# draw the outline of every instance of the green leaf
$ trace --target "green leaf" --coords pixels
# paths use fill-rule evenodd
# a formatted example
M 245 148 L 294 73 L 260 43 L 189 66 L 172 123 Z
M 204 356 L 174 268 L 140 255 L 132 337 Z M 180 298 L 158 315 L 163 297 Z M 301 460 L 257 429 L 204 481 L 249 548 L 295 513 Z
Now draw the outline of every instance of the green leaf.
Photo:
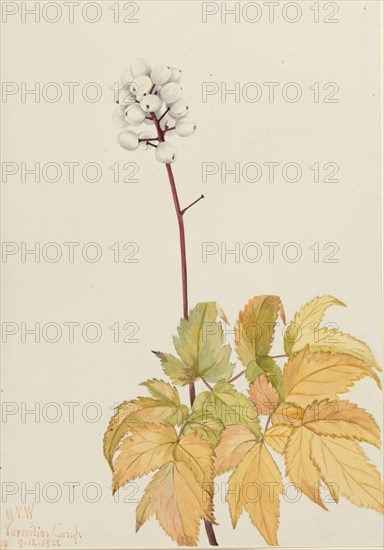
M 221 322 L 217 319 L 221 319 L 226 323 L 226 319 L 221 309 L 215 302 L 198 303 L 190 312 L 188 320 L 182 318 L 178 329 L 178 335 L 173 338 L 175 348 L 180 358 L 159 352 L 154 352 L 160 359 L 165 373 L 170 377 L 175 384 L 184 385 L 192 383 L 202 377 L 209 382 L 216 382 L 229 379 L 233 371 L 234 365 L 230 363 L 231 350 L 229 344 L 223 345 L 223 332 Z
M 141 383 L 140 385 L 145 386 L 151 395 L 156 399 L 160 401 L 164 404 L 178 408 L 186 407 L 183 404 L 182 406 L 177 388 L 166 382 L 162 380 L 155 379 L 151 379 Z
M 124 402 L 119 405 L 110 421 L 104 436 L 104 443 L 103 445 L 104 455 L 113 470 L 113 457 L 118 446 L 121 440 L 130 433 L 131 429 L 139 427 L 147 423 L 175 425 L 181 425 L 185 420 L 188 414 L 188 409 L 185 405 L 181 405 L 177 389 L 166 382 L 154 379 L 143 383 L 148 389 L 152 395 L 158 396 L 158 398 L 140 397 L 134 400 Z
M 224 425 L 219 418 L 213 417 L 208 417 L 201 411 L 196 410 L 191 413 L 184 428 L 184 433 L 187 434 L 192 432 L 205 440 L 214 448 L 217 444 L 221 433 L 224 428 Z
M 152 352 L 160 359 L 164 373 L 177 385 L 183 386 L 194 382 L 198 376 L 194 368 L 187 365 L 182 361 L 178 358 L 170 354 L 159 352 Z
M 235 390 L 233 385 L 222 381 L 215 385 L 212 391 L 202 392 L 197 396 L 192 409 L 194 411 L 199 411 L 206 419 L 211 418 L 220 420 L 224 426 L 239 424 L 248 427 L 255 435 L 260 436 L 260 428 L 259 419 L 252 403 L 247 397 Z
M 260 356 L 255 360 L 250 362 L 247 367 L 245 375 L 247 379 L 250 383 L 254 382 L 256 378 L 262 374 L 267 374 L 268 380 L 276 390 L 278 393 L 280 402 L 283 399 L 282 388 L 283 375 L 281 370 L 276 361 L 272 357 L 268 356 Z

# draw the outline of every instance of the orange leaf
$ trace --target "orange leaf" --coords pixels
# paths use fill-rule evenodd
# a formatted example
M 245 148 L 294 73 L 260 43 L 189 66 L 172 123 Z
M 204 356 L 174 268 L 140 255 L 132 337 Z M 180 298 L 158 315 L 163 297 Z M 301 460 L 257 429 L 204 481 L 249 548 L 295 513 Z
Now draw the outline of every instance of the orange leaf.
M 254 382 L 249 385 L 249 395 L 251 400 L 254 404 L 257 412 L 262 415 L 270 415 L 276 408 L 278 404 L 278 394 L 276 390 L 268 380 L 267 374 L 259 375 Z

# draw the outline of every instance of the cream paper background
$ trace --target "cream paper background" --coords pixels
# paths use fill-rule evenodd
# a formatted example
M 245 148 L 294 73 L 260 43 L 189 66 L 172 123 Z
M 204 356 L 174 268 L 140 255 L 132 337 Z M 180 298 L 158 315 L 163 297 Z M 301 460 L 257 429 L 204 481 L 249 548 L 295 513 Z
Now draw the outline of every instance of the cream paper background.
M 74 262 L 21 261 L 18 253 L 3 263 L 3 321 L 27 324 L 57 322 L 98 323 L 103 331 L 100 341 L 90 345 L 77 331 L 75 343 L 69 343 L 66 331 L 58 343 L 21 341 L 20 332 L 3 345 L 2 397 L 14 411 L 1 422 L 6 444 L 2 456 L 2 482 L 15 484 L 17 494 L 7 497 L 1 517 L 3 536 L 8 514 L 13 513 L 15 527 L 27 528 L 31 521 L 14 517 L 22 502 L 21 488 L 40 483 L 40 502 L 35 504 L 32 523 L 46 531 L 59 522 L 63 531 L 78 529 L 82 536 L 75 547 L 70 540 L 61 540 L 64 548 L 146 548 L 175 546 L 153 519 L 135 535 L 134 503 L 123 503 L 129 492 L 122 490 L 117 503 L 110 497 L 110 472 L 102 454 L 102 438 L 114 404 L 144 393 L 139 382 L 163 374 L 151 349 L 169 351 L 181 311 L 178 234 L 166 172 L 150 152 L 128 153 L 116 144 L 117 129 L 112 124 L 113 99 L 110 87 L 135 57 L 145 57 L 151 64 L 166 63 L 183 68 L 183 86 L 190 99 L 191 112 L 198 122 L 198 131 L 192 138 L 172 138 L 180 153 L 174 169 L 182 205 L 187 205 L 203 192 L 206 198 L 186 214 L 190 304 L 216 299 L 233 323 L 240 308 L 255 294 L 273 293 L 282 297 L 288 317 L 315 295 L 332 294 L 345 302 L 349 308 L 332 308 L 326 318 L 368 343 L 380 359 L 380 176 L 379 1 L 339 1 L 339 24 L 314 23 L 309 2 L 300 2 L 304 16 L 295 24 L 286 23 L 280 16 L 284 1 L 276 8 L 276 21 L 269 24 L 265 8 L 260 23 L 221 21 L 218 14 L 201 23 L 201 2 L 139 2 L 138 24 L 113 23 L 109 2 L 101 2 L 102 18 L 92 25 L 75 16 L 75 22 L 37 23 L 13 15 L 2 27 L 3 81 L 20 83 L 79 82 L 73 104 L 65 96 L 55 104 L 11 95 L 3 105 L 3 162 L 31 163 L 98 162 L 103 170 L 100 182 L 88 183 L 80 176 L 71 184 L 65 174 L 58 183 L 21 181 L 19 173 L 3 183 L 2 239 L 6 242 L 59 242 L 65 256 L 64 242 L 99 243 L 104 254 L 99 262 L 87 263 L 77 251 Z M 343 499 L 326 513 L 304 497 L 295 503 L 282 501 L 279 540 L 284 547 L 380 547 L 382 520 L 377 513 L 356 507 Z M 304 171 L 300 182 L 288 183 L 279 176 L 270 184 L 264 172 L 259 183 L 220 181 L 219 174 L 202 183 L 202 163 L 267 162 L 298 162 Z M 279 99 L 269 104 L 265 94 L 259 102 L 220 101 L 219 93 L 202 103 L 202 82 L 235 84 L 296 81 L 303 89 L 303 98 L 295 104 Z M 222 491 L 216 496 L 217 538 L 223 547 L 264 546 L 264 541 L 244 513 L 234 532 Z M 230 256 L 222 263 L 219 253 L 202 262 L 202 242 L 225 243 L 228 249 L 254 241 L 263 247 L 263 258 L 257 264 Z M 380 419 L 383 399 L 372 381 L 363 380 L 348 396 Z M 113 263 L 109 245 L 136 241 L 140 247 L 138 263 Z M 340 168 L 338 183 L 314 183 L 309 165 L 336 161 Z M 312 83 L 338 82 L 338 103 L 313 103 Z M 109 165 L 137 162 L 139 183 L 115 183 Z M 139 343 L 114 343 L 110 325 L 137 322 Z M 312 243 L 338 243 L 338 263 L 313 262 Z M 84 102 L 79 91 L 86 82 L 98 82 L 103 92 L 100 102 Z M 296 264 L 281 260 L 282 244 L 297 241 L 304 255 Z M 281 242 L 275 262 L 269 262 L 264 242 Z M 62 492 L 56 503 L 48 503 L 42 492 L 48 483 L 53 499 L 55 483 Z M 100 500 L 90 504 L 81 492 L 89 487 L 88 501 L 99 484 Z M 43 411 L 35 418 L 20 413 L 38 403 Z M 380 451 L 368 448 L 370 459 L 380 467 Z M 8 548 L 19 548 L 18 537 L 8 537 Z M 56 423 L 45 420 L 57 410 L 63 415 Z M 70 423 L 67 402 L 78 403 Z M 69 502 L 68 483 L 76 485 L 73 502 Z M 203 528 L 199 542 L 208 545 Z M 139 496 L 147 479 L 138 481 Z M 88 419 L 101 410 L 98 422 Z M 26 504 L 33 504 L 34 496 L 26 496 Z M 43 406 L 51 402 L 58 404 L 49 410 Z

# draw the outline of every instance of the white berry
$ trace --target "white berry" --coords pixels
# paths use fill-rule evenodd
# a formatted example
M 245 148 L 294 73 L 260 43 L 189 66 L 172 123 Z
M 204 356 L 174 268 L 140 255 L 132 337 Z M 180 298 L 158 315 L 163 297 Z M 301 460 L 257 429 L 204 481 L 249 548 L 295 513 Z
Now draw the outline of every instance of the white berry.
M 174 67 L 170 67 L 171 71 L 171 75 L 169 81 L 169 82 L 173 82 L 178 83 L 181 81 L 182 77 L 182 73 L 180 69 Z
M 140 77 L 135 78 L 133 82 L 133 84 L 136 90 L 136 95 L 144 94 L 145 93 L 149 93 L 153 85 L 152 81 L 151 80 L 148 76 L 138 76 Z
M 130 70 L 131 73 L 134 78 L 145 75 L 149 76 L 151 72 L 151 68 L 147 61 L 143 59 L 140 58 L 135 60 L 131 63 Z
M 139 133 L 139 139 L 142 140 L 154 139 L 155 137 L 152 132 L 146 131 L 142 131 L 144 132 Z M 149 149 L 151 148 L 146 141 L 140 141 L 139 146 L 140 149 L 145 150 Z
M 169 105 L 174 103 L 179 100 L 182 94 L 182 89 L 179 84 L 173 82 L 169 82 L 162 87 L 160 91 L 160 96 L 163 101 Z
M 167 141 L 158 141 L 173 134 L 182 137 L 190 136 L 196 131 L 197 127 L 195 120 L 189 117 L 189 106 L 187 100 L 183 98 L 182 73 L 178 67 L 163 65 L 156 65 L 153 69 L 145 59 L 139 58 L 133 60 L 129 68 L 121 76 L 121 88 L 115 101 L 119 106 L 113 114 L 113 122 L 122 130 L 118 138 L 119 143 L 128 150 L 134 150 L 138 148 L 145 150 L 154 148 L 157 161 L 167 164 L 174 163 L 177 158 L 177 149 Z M 144 128 L 136 129 L 143 124 Z
M 139 139 L 137 134 L 129 130 L 124 130 L 119 134 L 118 139 L 119 144 L 124 148 L 128 150 L 135 150 L 138 148 L 139 144 Z
M 165 65 L 157 65 L 151 72 L 151 78 L 153 82 L 154 83 L 158 85 L 163 85 L 168 81 L 171 76 L 171 71 L 169 67 Z
M 140 101 L 140 106 L 142 110 L 148 113 L 154 112 L 159 110 L 160 109 L 162 105 L 162 101 L 161 100 L 157 95 L 153 94 L 144 94 Z
M 159 162 L 163 163 L 168 164 L 174 163 L 177 157 L 177 152 L 176 148 L 172 145 L 166 142 L 161 142 L 157 147 L 155 153 L 156 158 Z
M 125 119 L 127 123 L 136 126 L 140 125 L 144 120 L 145 118 L 145 114 L 138 104 L 135 104 L 128 106 L 126 110 L 125 111 Z
M 189 113 L 189 108 L 188 104 L 185 99 L 181 98 L 172 104 L 169 113 L 172 118 L 177 119 L 184 117 Z
M 124 113 L 125 112 L 121 107 L 117 107 L 114 112 L 112 118 L 113 122 L 117 127 L 122 128 L 126 127 L 127 126 L 127 122 L 125 118 Z
M 177 119 L 175 126 L 175 133 L 181 137 L 187 137 L 191 135 L 195 132 L 197 127 L 196 123 L 192 118 L 188 117 L 184 117 L 178 120 Z

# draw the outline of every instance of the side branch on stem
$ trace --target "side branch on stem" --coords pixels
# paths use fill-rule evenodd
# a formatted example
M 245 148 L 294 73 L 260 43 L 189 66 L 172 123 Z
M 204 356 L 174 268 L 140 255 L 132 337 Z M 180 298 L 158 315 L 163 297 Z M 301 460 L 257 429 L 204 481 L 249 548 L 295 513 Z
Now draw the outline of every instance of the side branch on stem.
M 210 391 L 212 391 L 213 388 L 212 387 L 205 379 L 204 377 L 201 377 L 202 382 L 203 382 Z
M 185 212 L 194 205 L 202 199 L 204 198 L 204 197 L 203 193 L 199 198 L 194 201 L 188 206 L 181 211 L 181 215 L 184 215 Z
M 170 108 L 167 108 L 165 112 L 162 114 L 158 120 L 158 122 L 159 124 L 164 117 L 165 117 L 168 112 L 169 112 Z

